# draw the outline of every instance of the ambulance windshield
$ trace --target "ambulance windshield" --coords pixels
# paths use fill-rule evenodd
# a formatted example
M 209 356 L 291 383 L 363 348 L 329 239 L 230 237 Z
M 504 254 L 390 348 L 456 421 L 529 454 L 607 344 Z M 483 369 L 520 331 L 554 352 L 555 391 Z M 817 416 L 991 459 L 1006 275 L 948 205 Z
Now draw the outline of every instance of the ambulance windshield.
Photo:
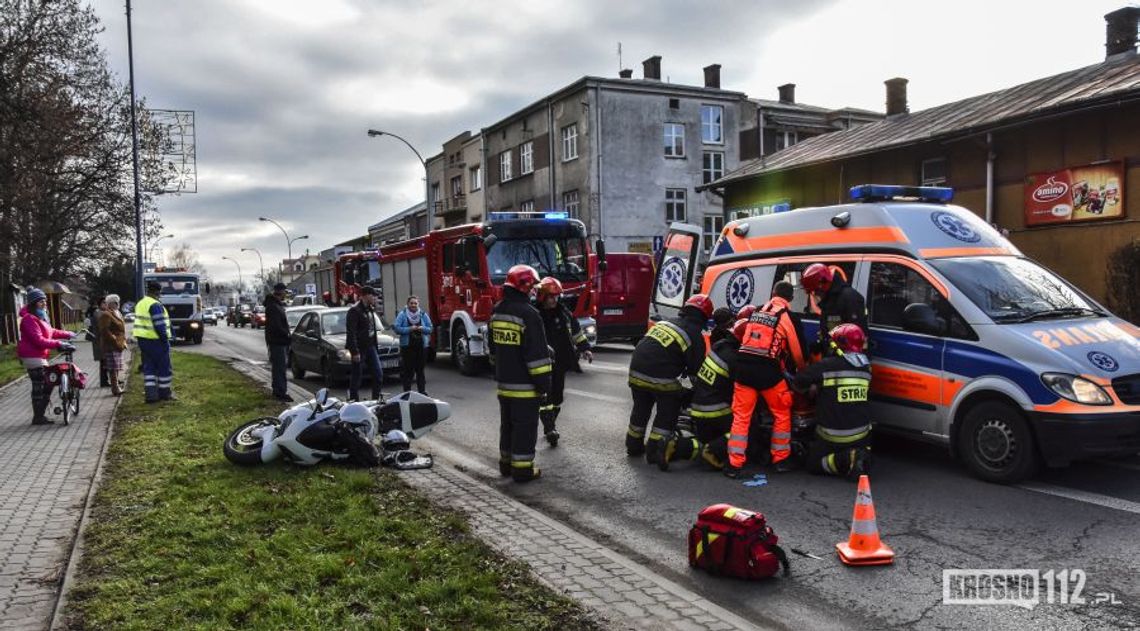
M 586 280 L 586 251 L 585 240 L 579 237 L 560 237 L 531 239 L 499 238 L 485 253 L 492 283 L 499 284 L 503 282 L 510 267 L 519 264 L 525 264 L 534 267 L 540 277 L 552 276 L 561 281 L 577 282 Z
M 929 261 L 933 266 L 997 323 L 1017 323 L 1031 321 L 1107 315 L 1094 303 L 1088 300 L 1064 280 L 1049 270 L 1027 259 L 1007 256 L 944 259 Z

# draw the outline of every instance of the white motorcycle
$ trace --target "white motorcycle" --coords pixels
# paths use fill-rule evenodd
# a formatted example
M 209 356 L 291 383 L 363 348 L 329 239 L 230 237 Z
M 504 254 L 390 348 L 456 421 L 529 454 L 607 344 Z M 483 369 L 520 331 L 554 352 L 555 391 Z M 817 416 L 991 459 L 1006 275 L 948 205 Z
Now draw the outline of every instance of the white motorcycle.
M 324 460 L 349 461 L 362 466 L 373 466 L 382 463 L 401 469 L 427 468 L 432 465 L 431 456 L 417 456 L 410 451 L 409 439 L 424 437 L 436 424 L 450 417 L 450 404 L 415 392 L 405 392 L 384 401 L 343 402 L 329 395 L 327 389 L 320 389 L 315 399 L 295 405 L 275 417 L 264 417 L 245 422 L 228 436 L 223 447 L 226 458 L 235 464 L 248 465 L 267 463 L 281 457 L 299 465 L 312 466 Z M 375 444 L 378 435 L 384 436 L 382 455 Z

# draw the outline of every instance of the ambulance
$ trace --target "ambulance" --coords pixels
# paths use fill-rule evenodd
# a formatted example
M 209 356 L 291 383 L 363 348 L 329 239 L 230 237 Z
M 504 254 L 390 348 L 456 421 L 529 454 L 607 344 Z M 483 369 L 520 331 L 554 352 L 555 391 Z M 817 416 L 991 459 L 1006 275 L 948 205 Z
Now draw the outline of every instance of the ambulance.
M 1012 483 L 1032 476 L 1041 464 L 1056 468 L 1078 460 L 1140 453 L 1140 328 L 1115 316 L 1075 286 L 1024 255 L 1000 233 L 969 210 L 950 204 L 954 192 L 948 188 L 863 185 L 852 188 L 850 204 L 802 209 L 728 222 L 716 243 L 699 287 L 718 305 L 736 309 L 746 304 L 764 304 L 778 280 L 790 281 L 797 289 L 793 309 L 802 314 L 806 337 L 816 339 L 820 319 L 799 282 L 802 270 L 816 261 L 830 265 L 866 297 L 873 376 L 870 398 L 876 428 L 944 445 L 975 475 L 991 482 Z M 665 242 L 665 254 L 654 285 L 653 306 L 659 317 L 671 317 L 690 295 L 701 238 L 700 227 L 673 223 Z

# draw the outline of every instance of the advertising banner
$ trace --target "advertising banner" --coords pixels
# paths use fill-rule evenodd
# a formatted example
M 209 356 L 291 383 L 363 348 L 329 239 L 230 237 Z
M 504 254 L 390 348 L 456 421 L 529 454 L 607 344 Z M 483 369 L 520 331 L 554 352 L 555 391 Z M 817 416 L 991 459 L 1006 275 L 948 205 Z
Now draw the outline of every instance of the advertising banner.
M 1111 162 L 1069 168 L 1051 172 L 1031 174 L 1027 177 L 1024 192 L 1025 224 L 1029 226 L 1104 219 L 1118 219 L 1124 217 L 1124 166 L 1122 161 Z

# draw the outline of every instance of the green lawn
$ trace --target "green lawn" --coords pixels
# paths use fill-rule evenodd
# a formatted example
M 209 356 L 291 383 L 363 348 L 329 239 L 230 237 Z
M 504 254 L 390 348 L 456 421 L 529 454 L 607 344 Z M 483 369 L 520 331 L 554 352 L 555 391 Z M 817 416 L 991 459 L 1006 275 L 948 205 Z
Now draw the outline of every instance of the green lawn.
M 242 375 L 212 358 L 175 352 L 175 389 L 180 401 L 151 407 L 143 403 L 137 378 L 119 409 L 102 485 L 95 501 L 78 578 L 66 613 L 71 629 L 595 629 L 579 607 L 537 583 L 523 566 L 503 559 L 474 537 L 461 515 L 428 503 L 391 472 L 360 470 L 328 465 L 307 469 L 278 462 L 255 468 L 238 468 L 224 459 L 221 447 L 227 433 L 244 419 L 277 412 L 265 393 Z
M 0 385 L 8 383 L 26 374 L 22 364 L 16 354 L 15 344 L 0 345 Z

